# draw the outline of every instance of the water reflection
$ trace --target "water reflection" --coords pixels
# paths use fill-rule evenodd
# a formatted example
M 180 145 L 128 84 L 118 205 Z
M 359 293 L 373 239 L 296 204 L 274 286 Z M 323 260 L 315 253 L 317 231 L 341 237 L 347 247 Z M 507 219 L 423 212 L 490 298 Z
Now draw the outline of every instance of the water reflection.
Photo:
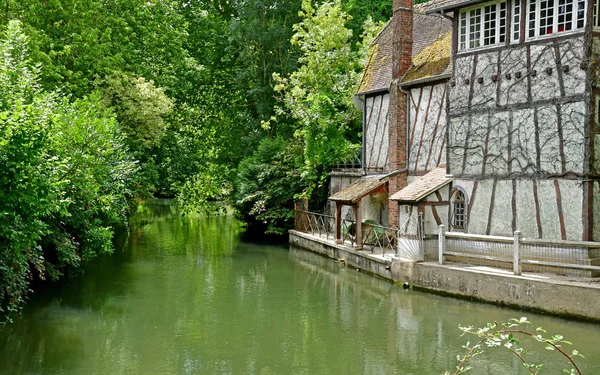
M 490 320 L 504 320 L 522 313 L 405 290 L 386 282 L 338 265 L 330 260 L 296 249 L 239 242 L 240 226 L 230 217 L 182 217 L 169 201 L 141 207 L 131 223 L 131 232 L 124 249 L 89 266 L 82 277 L 42 295 L 36 295 L 22 316 L 0 333 L 0 373 L 5 374 L 417 374 L 425 375 L 439 374 L 455 365 L 455 356 L 467 339 L 458 337 L 458 323 L 480 325 Z M 585 348 L 594 348 L 593 339 L 600 331 L 598 326 L 535 316 L 535 323 L 572 337 L 587 358 L 589 374 L 596 373 L 590 364 L 600 363 L 600 356 Z M 520 365 L 503 353 L 494 357 L 480 358 L 476 374 L 526 374 Z

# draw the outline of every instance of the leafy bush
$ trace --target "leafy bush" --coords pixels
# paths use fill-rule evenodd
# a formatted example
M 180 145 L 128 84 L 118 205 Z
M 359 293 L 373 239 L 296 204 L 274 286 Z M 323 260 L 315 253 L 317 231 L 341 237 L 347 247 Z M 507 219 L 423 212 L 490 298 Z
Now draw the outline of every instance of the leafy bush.
M 237 188 L 233 194 L 234 204 L 242 219 L 249 224 L 251 228 L 263 231 L 269 234 L 283 234 L 293 226 L 294 210 L 294 195 L 302 192 L 304 186 L 300 176 L 300 170 L 295 167 L 299 164 L 297 155 L 302 155 L 302 148 L 296 143 L 277 137 L 264 139 L 252 156 L 243 160 L 238 167 Z
M 20 308 L 28 291 L 28 286 L 34 277 L 56 279 L 69 269 L 79 267 L 82 262 L 112 250 L 112 225 L 124 222 L 128 212 L 127 200 L 132 196 L 132 186 L 136 164 L 130 157 L 118 130 L 118 124 L 111 112 L 102 105 L 98 93 L 72 102 L 56 92 L 45 92 L 39 84 L 40 68 L 32 64 L 28 57 L 27 40 L 18 21 L 11 21 L 0 44 L 0 315 L 6 316 Z

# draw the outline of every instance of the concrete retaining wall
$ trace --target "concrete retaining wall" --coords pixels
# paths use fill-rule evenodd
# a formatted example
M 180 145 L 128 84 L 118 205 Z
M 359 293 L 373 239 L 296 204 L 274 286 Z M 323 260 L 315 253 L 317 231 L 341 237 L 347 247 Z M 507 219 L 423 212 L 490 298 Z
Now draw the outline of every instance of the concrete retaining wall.
M 351 247 L 346 245 L 334 245 L 331 240 L 320 239 L 304 233 L 295 231 L 290 231 L 290 245 L 295 246 L 312 251 L 336 260 L 341 260 L 345 261 L 346 265 L 350 267 L 354 267 L 366 272 L 389 280 L 393 280 L 391 270 L 391 260 L 387 260 L 380 256 L 374 256 L 365 251 L 358 252 Z
M 372 255 L 364 251 L 357 252 L 350 246 L 334 244 L 332 240 L 320 239 L 308 234 L 290 230 L 290 244 L 337 260 L 344 259 L 347 265 L 358 268 L 368 273 L 396 282 L 405 282 L 419 289 L 493 303 L 582 319 L 600 321 L 600 283 L 590 282 L 573 282 L 559 277 L 551 278 L 546 275 L 535 274 L 520 276 L 515 276 L 509 271 L 498 269 L 488 269 L 484 267 L 457 265 L 440 265 L 434 262 L 413 263 Z

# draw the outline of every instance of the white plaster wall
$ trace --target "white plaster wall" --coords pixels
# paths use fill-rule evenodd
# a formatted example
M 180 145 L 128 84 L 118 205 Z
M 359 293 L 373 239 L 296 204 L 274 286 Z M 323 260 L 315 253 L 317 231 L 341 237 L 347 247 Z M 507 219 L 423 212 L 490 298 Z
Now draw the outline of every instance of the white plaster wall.
M 563 41 L 559 45 L 559 54 L 561 66 L 569 66 L 569 71 L 562 73 L 564 89 L 567 96 L 579 94 L 584 94 L 586 87 L 585 83 L 586 79 L 586 71 L 580 67 L 584 59 L 584 43 L 583 38 L 575 38 Z
M 508 173 L 508 155 L 507 151 L 509 147 L 510 119 L 510 112 L 500 112 L 495 116 L 489 118 L 489 129 L 487 133 L 488 138 L 487 147 L 487 151 L 485 159 L 485 174 L 504 174 Z
M 383 193 L 380 193 L 365 197 L 361 201 L 361 206 L 362 210 L 363 220 L 372 220 L 383 226 L 387 226 L 388 222 L 388 195 Z
M 409 146 L 408 163 L 409 171 L 415 171 L 415 162 L 422 134 L 426 125 L 426 114 L 428 115 L 427 106 L 431 103 L 430 98 L 433 92 L 431 86 L 425 86 L 423 87 L 410 90 L 411 99 L 409 100 L 410 110 L 409 127 L 407 135 L 409 138 Z
M 516 199 L 517 217 L 517 230 L 521 231 L 524 238 L 539 238 L 536 214 L 536 208 L 535 203 L 533 181 L 529 180 L 518 180 L 517 183 Z
M 560 153 L 558 131 L 558 117 L 556 107 L 552 106 L 538 108 L 537 112 L 540 146 L 540 170 L 553 174 L 562 172 Z
M 562 208 L 565 225 L 567 240 L 581 240 L 583 235 L 583 190 L 582 190 L 580 181 L 568 180 L 558 180 L 559 184 L 562 201 Z
M 563 134 L 563 147 L 565 155 L 566 165 L 566 170 L 569 171 L 583 173 L 584 169 L 585 143 L 585 138 L 584 134 L 586 110 L 586 104 L 582 100 L 581 102 L 569 103 L 561 106 L 561 126 Z M 579 85 L 583 87 L 585 85 Z
M 474 57 L 472 56 L 457 58 L 455 61 L 454 79 L 455 83 L 454 87 L 450 87 L 450 91 L 449 96 L 451 105 L 450 112 L 466 108 L 469 104 L 470 84 L 471 77 L 473 70 L 473 61 Z M 465 80 L 469 80 L 469 84 L 465 84 Z
M 540 211 L 540 215 L 542 226 L 543 238 L 548 239 L 561 239 L 560 223 L 556 198 L 556 192 L 553 180 L 542 180 L 538 182 L 538 192 Z
M 432 86 L 427 86 L 411 89 L 409 102 L 410 108 L 410 123 L 409 136 L 411 136 L 411 141 L 409 151 L 409 171 L 425 171 L 430 170 L 443 163 L 440 157 L 440 153 L 443 160 L 445 152 L 442 148 L 445 147 L 444 141 L 446 125 L 445 96 L 446 84 L 440 84 Z
M 496 183 L 493 212 L 491 218 L 490 235 L 509 236 L 513 235 L 512 226 L 513 213 L 512 210 L 512 203 L 513 189 L 511 180 L 498 180 Z
M 527 60 L 525 48 L 513 48 L 501 51 L 501 60 L 500 91 L 499 105 L 503 106 L 527 102 Z M 521 73 L 521 78 L 517 78 L 517 73 Z M 510 74 L 510 79 L 506 77 Z
M 401 234 L 417 234 L 418 211 L 416 206 L 404 205 L 399 205 L 399 230 Z
M 367 97 L 366 102 L 365 134 L 364 138 L 365 145 L 365 166 L 368 168 L 380 168 L 385 169 L 387 161 L 389 141 L 388 132 L 388 124 L 389 94 Z
M 469 128 L 467 148 L 467 154 L 465 166 L 463 173 L 472 175 L 477 174 L 481 174 L 484 160 L 484 154 L 485 140 L 488 133 L 489 123 L 489 117 L 487 113 L 479 113 L 472 116 Z
M 489 53 L 485 53 L 478 55 L 478 61 L 476 65 L 476 77 L 472 83 L 473 89 L 473 95 L 472 106 L 481 106 L 492 107 L 496 105 L 496 95 L 497 83 L 491 80 L 492 75 L 497 74 L 498 58 L 498 52 L 491 52 Z M 483 83 L 479 83 L 479 78 L 483 78 Z
M 551 42 L 547 44 L 539 45 L 531 45 L 530 49 L 531 57 L 531 70 L 536 70 L 537 74 L 531 77 L 531 93 L 534 101 L 549 99 L 560 95 L 560 87 L 554 50 L 554 46 Z M 547 68 L 552 69 L 552 73 L 549 75 L 545 72 Z
M 592 48 L 592 52 L 591 57 L 593 69 L 592 72 L 592 82 L 595 87 L 600 87 L 600 75 L 598 71 L 599 67 L 600 59 L 600 37 L 593 37 Z
M 534 173 L 537 169 L 537 153 L 535 133 L 534 114 L 534 109 L 529 108 L 511 112 L 512 119 L 511 130 L 511 149 L 512 153 L 510 161 L 511 165 L 511 171 L 519 171 L 530 174 Z
M 468 232 L 470 233 L 485 234 L 487 229 L 487 225 L 493 182 L 492 180 L 484 180 L 478 182 L 478 186 L 475 195 L 474 200 L 472 199 L 472 195 L 469 195 L 470 215 L 468 218 Z M 457 182 L 455 185 L 460 186 Z
M 467 116 L 457 117 L 451 118 L 449 122 L 448 141 L 449 148 L 448 151 L 448 166 L 450 174 L 459 175 L 463 175 L 463 162 L 466 144 L 466 139 L 469 126 L 469 120 Z

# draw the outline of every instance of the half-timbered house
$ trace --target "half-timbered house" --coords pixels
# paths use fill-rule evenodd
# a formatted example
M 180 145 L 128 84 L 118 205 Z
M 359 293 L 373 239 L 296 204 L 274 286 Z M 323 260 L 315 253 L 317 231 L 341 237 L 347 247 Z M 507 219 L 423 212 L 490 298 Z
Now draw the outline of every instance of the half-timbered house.
M 475 234 L 509 236 L 519 229 L 526 238 L 600 241 L 600 150 L 600 94 L 600 16 L 597 3 L 590 0 L 433 0 L 423 5 L 413 5 L 411 0 L 394 0 L 394 17 L 377 38 L 355 99 L 364 114 L 362 168 L 332 173 L 331 199 L 338 207 L 337 216 L 342 216 L 341 205 L 352 205 L 357 219 L 367 218 L 397 229 L 405 239 L 433 236 L 442 223 L 451 230 Z M 410 241 L 400 241 L 401 251 L 412 252 Z M 361 193 L 361 197 L 351 196 L 353 191 Z

